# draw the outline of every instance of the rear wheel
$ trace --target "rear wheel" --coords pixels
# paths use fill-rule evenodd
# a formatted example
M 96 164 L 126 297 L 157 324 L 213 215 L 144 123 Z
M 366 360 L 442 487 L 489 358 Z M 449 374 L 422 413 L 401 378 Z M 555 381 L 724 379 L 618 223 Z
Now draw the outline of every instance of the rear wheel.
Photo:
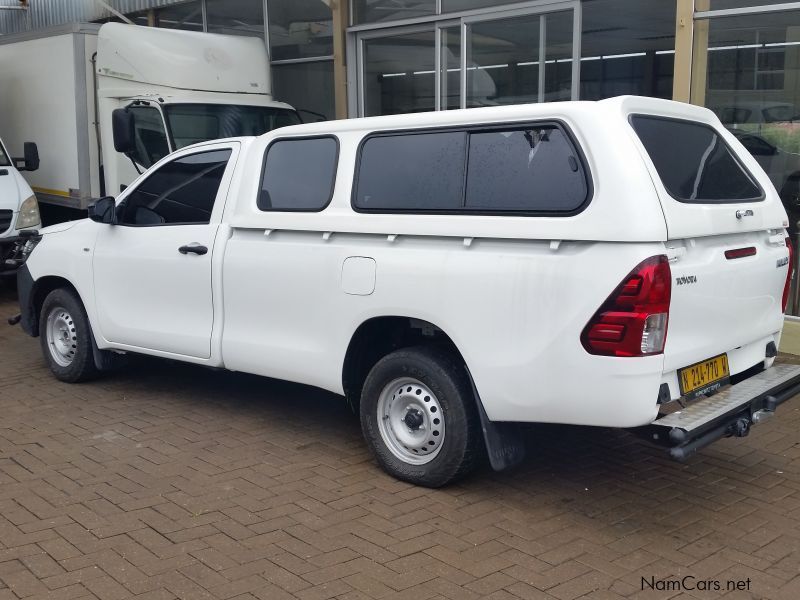
M 59 380 L 71 383 L 86 381 L 99 375 L 94 360 L 91 341 L 91 331 L 84 308 L 74 292 L 63 287 L 50 292 L 43 303 L 39 322 L 42 351 L 51 371 Z
M 381 359 L 371 370 L 365 382 L 360 405 L 362 429 L 367 443 L 380 465 L 390 474 L 399 479 L 428 487 L 439 487 L 470 473 L 483 449 L 475 401 L 465 366 L 450 353 L 434 347 L 417 347 L 394 352 Z

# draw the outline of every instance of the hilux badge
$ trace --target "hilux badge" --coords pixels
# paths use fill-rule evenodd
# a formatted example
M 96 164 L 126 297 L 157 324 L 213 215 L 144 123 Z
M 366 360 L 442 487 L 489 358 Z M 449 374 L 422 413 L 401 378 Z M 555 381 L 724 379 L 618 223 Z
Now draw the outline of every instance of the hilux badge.
M 785 258 L 778 259 L 776 263 L 776 268 L 780 268 L 789 264 L 789 257 L 783 257 Z

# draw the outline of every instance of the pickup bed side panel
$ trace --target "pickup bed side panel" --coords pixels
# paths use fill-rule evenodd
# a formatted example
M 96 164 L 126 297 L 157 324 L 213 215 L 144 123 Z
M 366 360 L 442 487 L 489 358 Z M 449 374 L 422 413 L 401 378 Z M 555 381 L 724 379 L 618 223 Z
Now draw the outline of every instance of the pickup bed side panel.
M 401 236 L 392 242 L 385 236 L 362 234 L 334 234 L 325 240 L 323 232 L 273 231 L 235 229 L 226 249 L 223 274 L 225 318 L 222 347 L 226 368 L 310 384 L 342 394 L 342 366 L 350 338 L 362 322 L 377 316 L 407 316 L 432 322 L 451 337 L 469 366 L 490 420 L 552 422 L 625 427 L 649 423 L 656 415 L 656 399 L 663 367 L 662 356 L 632 359 L 590 356 L 580 345 L 581 330 L 620 281 L 644 258 L 665 252 L 661 243 L 624 244 L 564 242 L 556 251 L 545 241 L 476 240 L 468 247 L 462 238 Z M 376 261 L 374 293 L 354 296 L 343 289 L 342 270 L 347 257 L 368 257 Z

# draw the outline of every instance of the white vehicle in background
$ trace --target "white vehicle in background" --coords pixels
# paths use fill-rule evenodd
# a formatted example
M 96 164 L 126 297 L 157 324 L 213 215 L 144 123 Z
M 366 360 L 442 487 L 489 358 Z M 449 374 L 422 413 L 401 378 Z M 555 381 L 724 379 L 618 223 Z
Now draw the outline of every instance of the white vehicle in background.
M 41 169 L 26 176 L 40 202 L 81 209 L 106 194 L 117 194 L 143 171 L 171 152 L 200 141 L 244 135 L 260 135 L 278 127 L 300 123 L 300 117 L 292 107 L 273 99 L 269 64 L 263 40 L 250 37 L 210 34 L 109 23 L 104 25 L 81 24 L 0 37 L 0 130 L 11 147 L 21 146 L 24 139 L 36 142 L 41 154 Z M 132 130 L 127 147 L 114 143 L 114 125 Z
M 105 198 L 90 208 L 90 219 L 45 229 L 18 275 L 22 327 L 37 337 L 52 374 L 66 382 L 85 381 L 111 366 L 119 353 L 133 352 L 304 383 L 347 396 L 359 408 L 365 440 L 383 468 L 398 478 L 428 486 L 441 486 L 468 472 L 486 448 L 493 467 L 501 469 L 521 459 L 518 423 L 559 423 L 636 429 L 681 460 L 723 436 L 742 436 L 800 390 L 800 366 L 775 364 L 791 274 L 791 250 L 786 241 L 787 216 L 768 176 L 708 109 L 655 99 L 627 97 L 603 101 L 524 105 L 361 119 L 284 128 L 260 137 L 215 141 L 184 148 L 158 162 L 117 198 Z
M 20 234 L 34 230 L 41 222 L 37 200 L 28 184 L 18 170 L 35 171 L 38 167 L 38 154 L 36 145 L 32 143 L 24 144 L 24 159 L 13 159 L 0 139 L 0 276 L 14 269 L 6 266 L 6 260 L 12 259 L 21 248 Z

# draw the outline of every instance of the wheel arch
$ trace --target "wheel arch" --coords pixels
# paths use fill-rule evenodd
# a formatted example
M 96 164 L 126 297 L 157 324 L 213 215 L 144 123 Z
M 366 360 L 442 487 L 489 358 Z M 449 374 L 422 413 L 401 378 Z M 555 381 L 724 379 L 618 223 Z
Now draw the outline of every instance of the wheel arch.
M 346 397 L 353 407 L 357 407 L 365 379 L 373 366 L 383 357 L 397 349 L 424 344 L 435 344 L 448 349 L 468 368 L 465 358 L 453 339 L 446 331 L 434 323 L 413 317 L 396 315 L 371 317 L 360 324 L 351 336 L 344 359 L 342 370 L 342 386 Z
M 29 319 L 27 325 L 30 329 L 29 333 L 34 337 L 39 337 L 39 323 L 41 310 L 47 296 L 56 289 L 63 288 L 68 289 L 76 295 L 86 309 L 86 304 L 76 287 L 66 278 L 59 276 L 43 276 L 33 282 L 29 295 L 28 300 Z

